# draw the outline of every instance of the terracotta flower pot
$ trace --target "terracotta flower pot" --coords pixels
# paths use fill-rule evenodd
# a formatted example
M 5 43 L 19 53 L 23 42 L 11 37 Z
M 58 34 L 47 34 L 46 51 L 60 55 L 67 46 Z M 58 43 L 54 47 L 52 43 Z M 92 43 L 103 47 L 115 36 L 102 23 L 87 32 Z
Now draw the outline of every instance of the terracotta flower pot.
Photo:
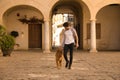
M 12 49 L 5 50 L 1 49 L 3 54 L 3 56 L 10 56 L 12 51 L 14 50 Z

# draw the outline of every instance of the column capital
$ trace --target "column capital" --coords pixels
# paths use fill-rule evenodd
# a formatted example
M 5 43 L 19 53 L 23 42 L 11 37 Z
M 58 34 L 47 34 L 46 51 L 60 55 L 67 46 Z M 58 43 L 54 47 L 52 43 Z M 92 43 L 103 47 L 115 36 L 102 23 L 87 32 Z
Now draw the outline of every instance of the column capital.
M 44 22 L 49 22 L 51 20 L 46 18 L 45 17 Z
M 96 21 L 98 19 L 90 19 L 90 21 Z

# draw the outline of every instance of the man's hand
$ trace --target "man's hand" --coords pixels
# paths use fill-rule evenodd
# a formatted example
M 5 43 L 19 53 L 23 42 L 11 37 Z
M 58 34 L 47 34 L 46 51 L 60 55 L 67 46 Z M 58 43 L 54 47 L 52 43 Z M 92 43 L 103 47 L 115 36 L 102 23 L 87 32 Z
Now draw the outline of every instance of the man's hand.
M 75 46 L 77 49 L 79 46 L 77 42 Z

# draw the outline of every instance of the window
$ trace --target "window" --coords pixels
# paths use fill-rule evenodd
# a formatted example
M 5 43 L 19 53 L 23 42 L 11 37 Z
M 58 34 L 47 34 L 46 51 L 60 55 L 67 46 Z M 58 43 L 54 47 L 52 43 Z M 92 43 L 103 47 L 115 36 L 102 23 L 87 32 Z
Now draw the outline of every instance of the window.
M 101 39 L 101 24 L 100 23 L 96 23 L 96 39 Z M 90 34 L 91 36 L 90 31 L 91 31 L 90 28 L 91 30 L 90 25 L 91 27 L 90 23 L 87 23 L 87 39 L 90 39 Z

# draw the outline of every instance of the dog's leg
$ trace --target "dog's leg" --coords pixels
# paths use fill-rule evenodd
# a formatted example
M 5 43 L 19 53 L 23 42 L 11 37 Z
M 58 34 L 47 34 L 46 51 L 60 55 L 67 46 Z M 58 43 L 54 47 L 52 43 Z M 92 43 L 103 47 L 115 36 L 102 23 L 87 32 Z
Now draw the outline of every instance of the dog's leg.
M 58 62 L 58 68 L 59 70 L 61 66 L 60 65 L 60 59 Z
M 58 69 L 58 64 L 59 66 L 58 61 L 58 60 L 56 58 L 56 65 Z
M 58 69 L 60 69 L 60 64 L 59 60 L 56 60 L 56 64 Z
M 59 61 L 60 67 L 62 67 L 62 60 Z

